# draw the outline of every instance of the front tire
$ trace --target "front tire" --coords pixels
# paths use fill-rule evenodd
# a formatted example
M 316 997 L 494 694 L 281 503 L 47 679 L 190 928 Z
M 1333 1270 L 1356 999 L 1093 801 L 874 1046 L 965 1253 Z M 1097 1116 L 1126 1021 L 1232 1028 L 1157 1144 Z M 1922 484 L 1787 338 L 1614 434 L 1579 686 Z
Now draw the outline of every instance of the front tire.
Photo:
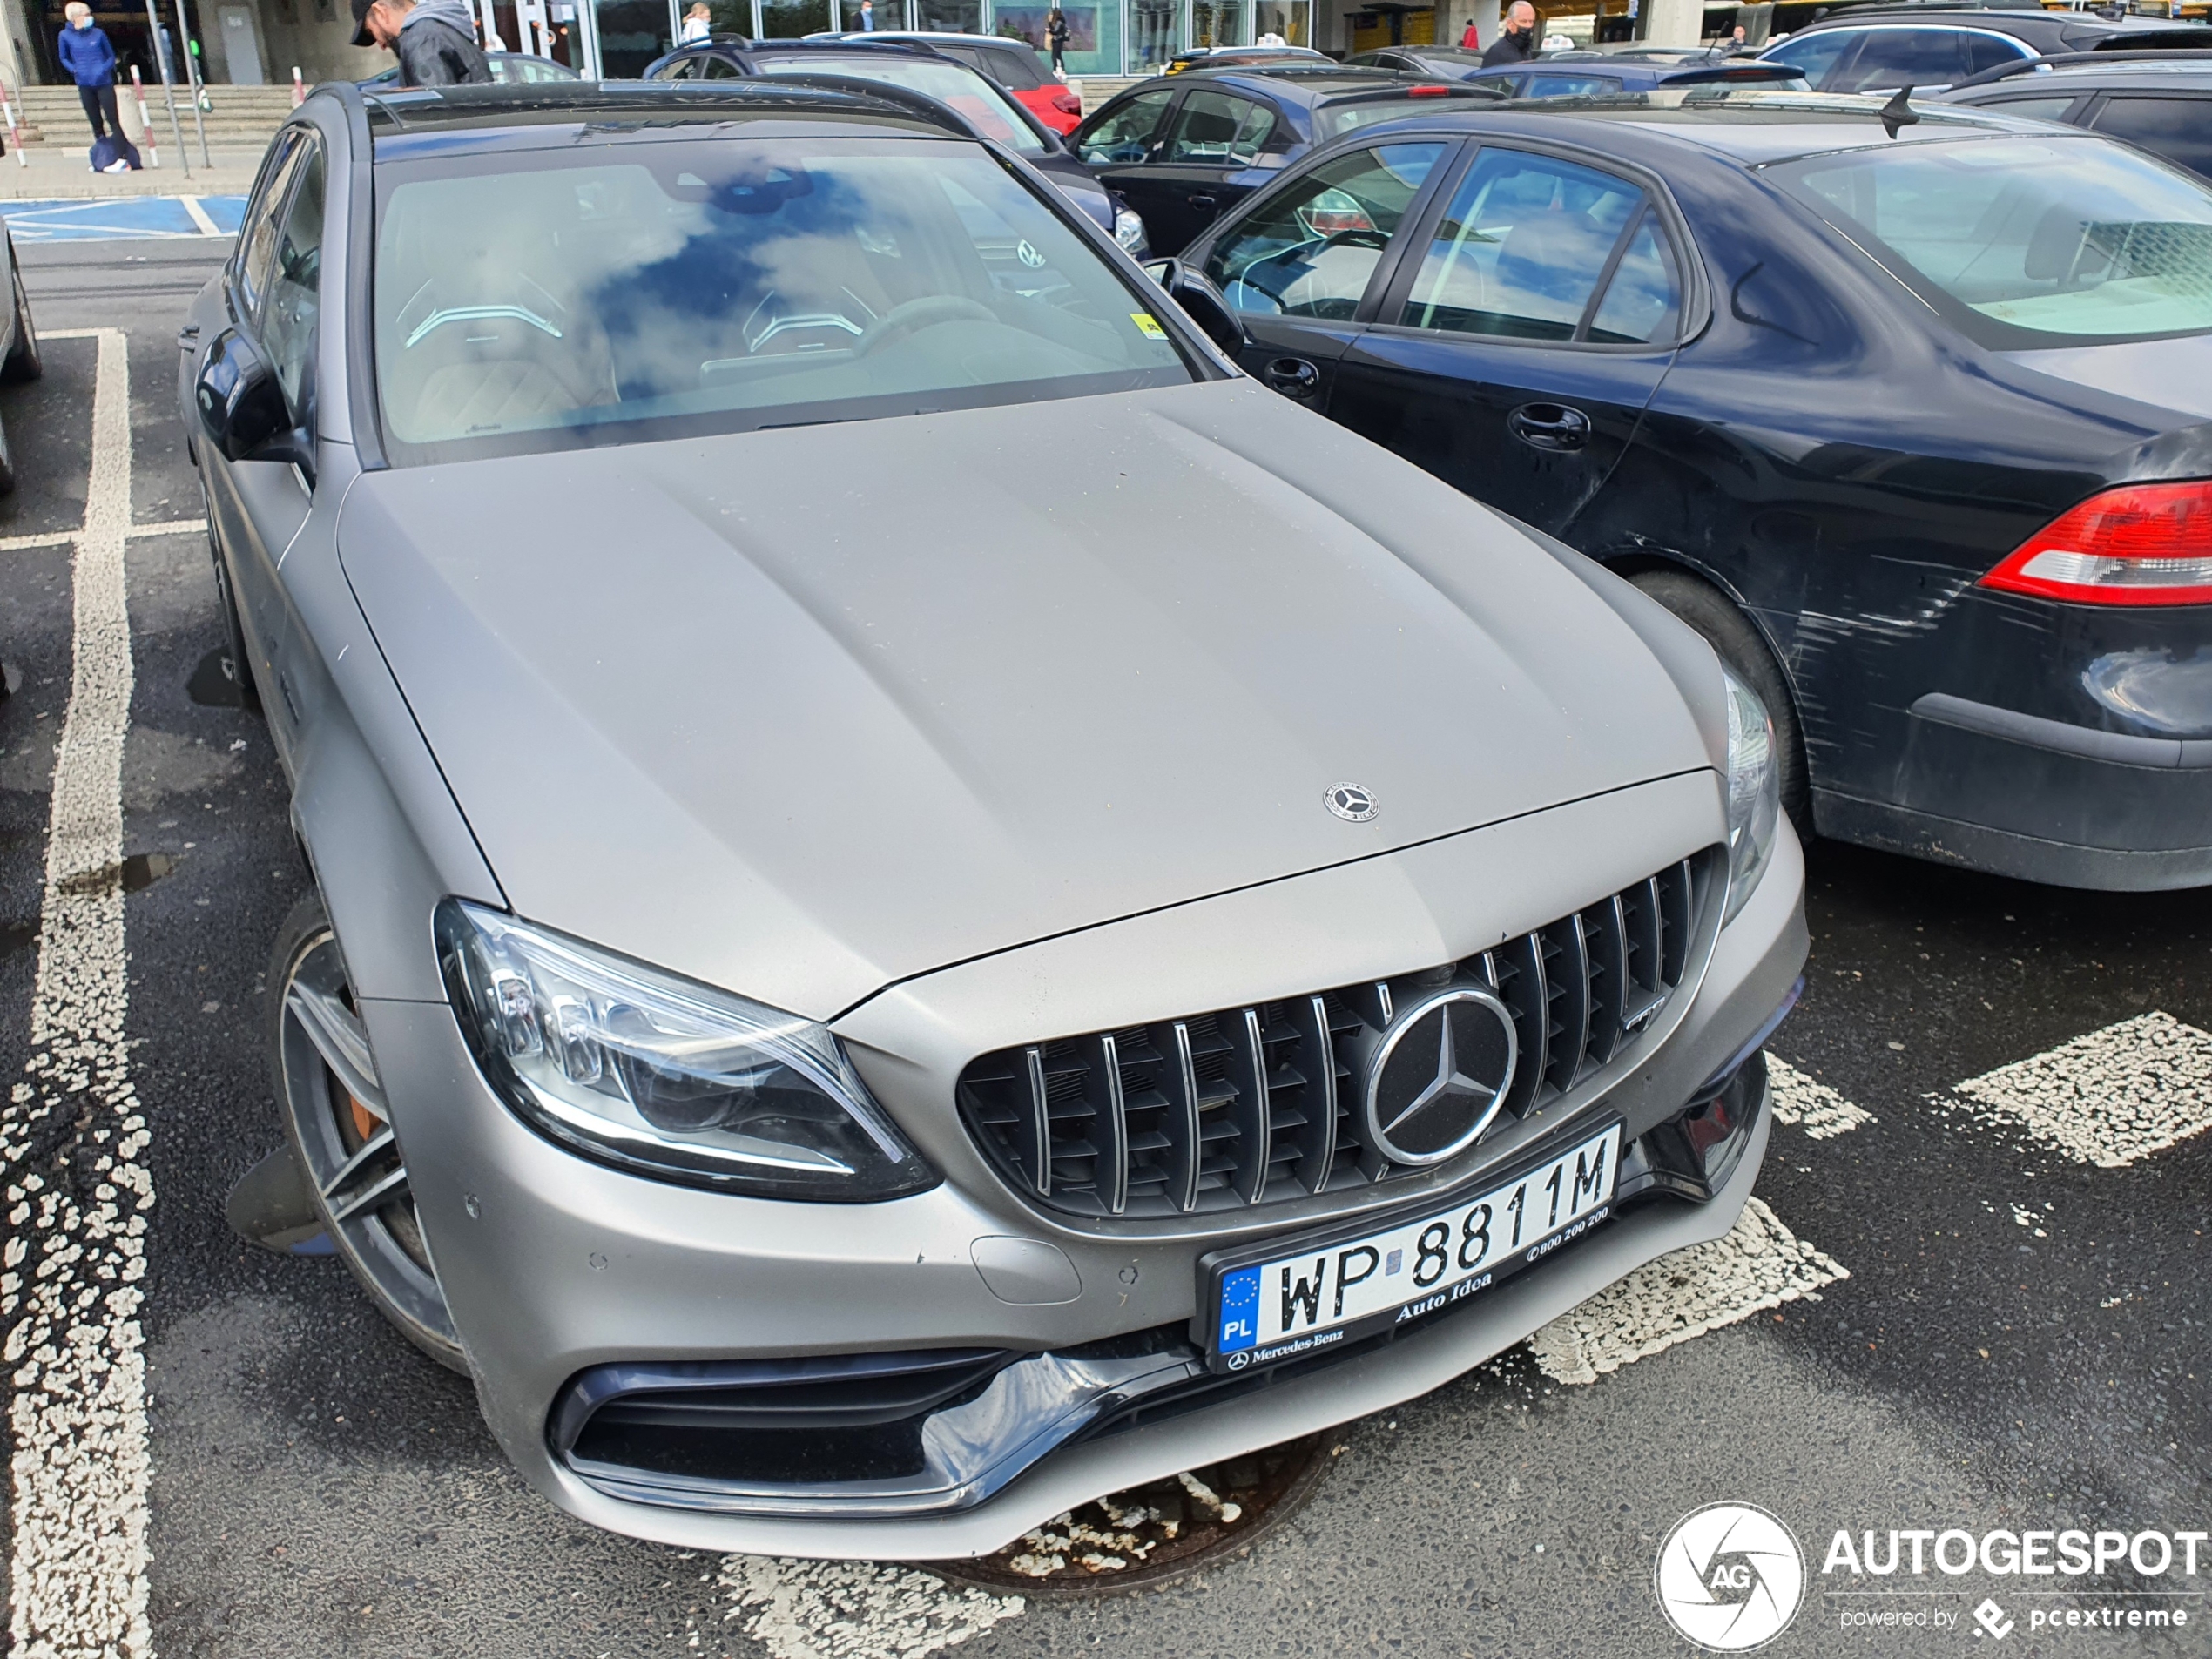
M 12 300 L 16 326 L 16 343 L 0 364 L 0 379 L 15 384 L 37 380 L 43 375 L 43 357 L 23 280 L 10 245 L 10 261 L 12 273 Z
M 289 1141 L 308 1182 L 314 1207 L 341 1256 L 382 1315 L 418 1348 L 449 1369 L 467 1376 L 469 1367 L 435 1274 L 341 952 L 319 894 L 311 892 L 295 905 L 279 930 L 269 971 L 273 1081 Z
M 1729 668 L 1758 693 L 1772 720 L 1781 761 L 1780 803 L 1802 840 L 1813 835 L 1808 775 L 1799 722 L 1789 682 L 1757 628 L 1726 595 L 1703 579 L 1681 570 L 1647 570 L 1631 577 L 1631 583 L 1703 636 Z

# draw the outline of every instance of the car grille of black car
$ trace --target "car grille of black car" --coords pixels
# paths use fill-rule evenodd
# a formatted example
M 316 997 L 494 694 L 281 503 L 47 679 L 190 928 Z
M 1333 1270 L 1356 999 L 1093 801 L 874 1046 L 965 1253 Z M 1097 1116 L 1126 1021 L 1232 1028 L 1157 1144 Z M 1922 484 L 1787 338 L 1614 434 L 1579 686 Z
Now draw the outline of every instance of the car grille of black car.
M 1579 911 L 1467 960 L 1387 981 L 1003 1049 L 971 1062 L 958 1082 L 959 1104 L 972 1136 L 1017 1192 L 1051 1209 L 1087 1217 L 1160 1217 L 1266 1204 L 1366 1186 L 1402 1171 L 1366 1144 L 1349 1059 L 1354 1036 L 1389 1026 L 1393 1007 L 1453 983 L 1488 988 L 1513 1014 L 1519 1054 L 1503 1105 L 1516 1118 L 1561 1096 L 1605 1067 L 1654 1020 L 1689 972 L 1696 927 L 1699 860 L 1684 860 Z

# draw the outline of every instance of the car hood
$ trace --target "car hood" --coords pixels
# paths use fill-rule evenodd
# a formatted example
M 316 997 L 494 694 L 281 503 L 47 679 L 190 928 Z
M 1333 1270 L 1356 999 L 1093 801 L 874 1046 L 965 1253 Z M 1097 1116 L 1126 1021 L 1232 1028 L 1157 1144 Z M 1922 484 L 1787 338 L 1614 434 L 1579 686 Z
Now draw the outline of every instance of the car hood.
M 1030 158 L 1032 164 L 1080 209 L 1110 235 L 1115 230 L 1116 205 L 1106 187 L 1071 155 L 1056 152 Z
M 348 496 L 339 528 L 342 562 L 378 641 L 509 903 L 529 919 L 801 1014 L 825 1019 L 893 981 L 1046 936 L 1357 859 L 1712 763 L 1681 692 L 1625 623 L 1572 571 L 1514 527 L 1396 458 L 1245 380 L 1161 390 L 365 474 Z M 1332 814 L 1325 792 L 1345 781 L 1371 792 L 1379 810 L 1365 823 Z

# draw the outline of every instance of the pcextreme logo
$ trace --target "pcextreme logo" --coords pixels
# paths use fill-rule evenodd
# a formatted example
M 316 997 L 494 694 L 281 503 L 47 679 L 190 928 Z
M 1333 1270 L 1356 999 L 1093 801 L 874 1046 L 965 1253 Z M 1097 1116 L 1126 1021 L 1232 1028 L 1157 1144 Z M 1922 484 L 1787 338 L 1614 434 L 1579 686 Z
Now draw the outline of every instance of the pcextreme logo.
M 1696 1509 L 1678 1521 L 1660 1546 L 1654 1582 L 1662 1610 L 1680 1635 L 1710 1652 L 1744 1652 L 1762 1647 L 1786 1630 L 1802 1602 L 1805 1574 L 1804 1557 L 1793 1534 L 1775 1515 L 1754 1505 L 1720 1501 Z

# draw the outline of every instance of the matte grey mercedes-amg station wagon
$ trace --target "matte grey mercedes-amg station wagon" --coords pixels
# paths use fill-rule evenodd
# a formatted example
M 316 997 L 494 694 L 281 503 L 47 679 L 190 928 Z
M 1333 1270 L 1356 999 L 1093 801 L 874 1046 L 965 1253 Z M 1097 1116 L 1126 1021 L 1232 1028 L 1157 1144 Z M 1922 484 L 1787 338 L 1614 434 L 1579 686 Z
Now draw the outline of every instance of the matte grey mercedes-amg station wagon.
M 316 1218 L 382 1312 L 421 1349 L 470 1375 L 505 1451 L 554 1502 L 605 1527 L 700 1548 L 923 1559 L 989 1552 L 1079 1501 L 1341 1423 L 1446 1383 L 1656 1255 L 1726 1233 L 1748 1197 L 1770 1130 L 1763 1042 L 1793 999 L 1806 948 L 1799 849 L 1781 818 L 1766 713 L 1702 641 L 1627 583 L 1243 376 L 1195 324 L 1203 287 L 1179 307 L 1038 175 L 922 98 L 857 84 L 783 80 L 683 87 L 566 85 L 308 97 L 271 146 L 233 259 L 180 338 L 179 401 L 204 486 L 236 678 L 266 711 L 315 886 L 276 941 L 270 1030 L 280 1108 Z

